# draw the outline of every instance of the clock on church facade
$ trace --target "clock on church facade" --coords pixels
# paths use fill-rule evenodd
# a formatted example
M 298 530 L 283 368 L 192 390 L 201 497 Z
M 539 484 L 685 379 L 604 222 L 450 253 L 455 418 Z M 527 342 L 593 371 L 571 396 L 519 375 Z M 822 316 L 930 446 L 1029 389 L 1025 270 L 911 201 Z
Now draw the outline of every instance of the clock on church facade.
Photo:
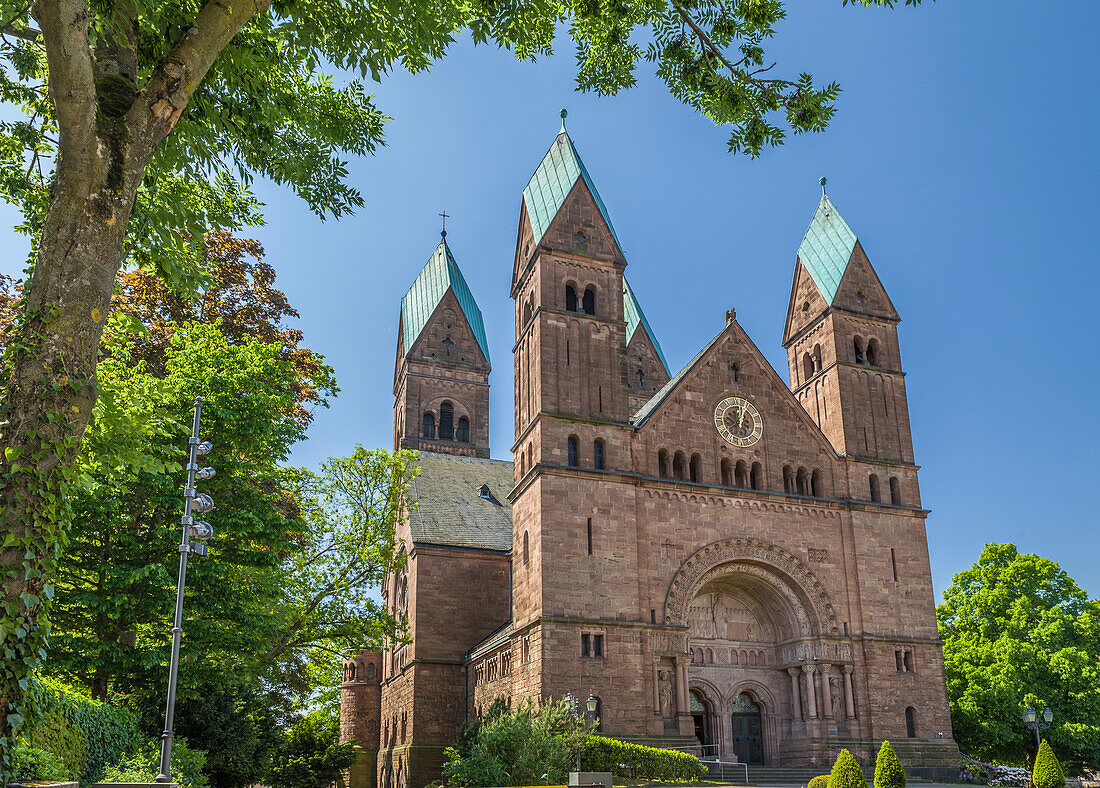
M 515 308 L 513 446 L 508 461 L 489 458 L 489 344 L 480 310 L 445 236 L 401 303 L 394 382 L 394 446 L 419 449 L 421 471 L 397 537 L 406 561 L 382 583 L 385 606 L 408 623 L 408 638 L 348 658 L 342 690 L 342 736 L 363 746 L 350 788 L 420 788 L 440 776 L 443 750 L 497 699 L 595 698 L 601 733 L 753 764 L 798 767 L 827 764 L 843 745 L 868 764 L 882 739 L 890 739 L 912 776 L 950 777 L 959 753 L 952 740 L 925 532 L 897 332 L 899 317 L 858 239 L 824 191 L 797 252 L 783 339 L 789 363 L 784 382 L 730 313 L 713 323 L 694 314 L 703 347 L 675 373 L 625 273 L 627 262 L 606 207 L 564 127 L 524 190 L 510 283 Z

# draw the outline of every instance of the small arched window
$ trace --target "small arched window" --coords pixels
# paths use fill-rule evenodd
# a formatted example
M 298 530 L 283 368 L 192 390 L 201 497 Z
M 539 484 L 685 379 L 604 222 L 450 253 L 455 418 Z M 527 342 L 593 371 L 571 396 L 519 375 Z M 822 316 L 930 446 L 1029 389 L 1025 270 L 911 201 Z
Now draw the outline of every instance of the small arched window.
M 523 321 L 522 325 L 525 326 L 530 322 L 532 315 L 532 308 L 529 300 L 524 306 L 523 313 Z
M 460 417 L 457 424 L 455 439 L 459 442 L 468 443 L 470 439 L 470 429 L 469 420 L 464 417 Z
M 376 665 L 372 662 L 368 663 L 367 670 L 367 681 L 372 681 L 376 678 L 377 670 Z
M 529 535 L 527 531 L 525 531 L 523 537 L 523 552 L 522 559 L 525 566 L 529 565 L 530 556 L 529 551 Z
M 697 452 L 691 456 L 690 465 L 690 482 L 697 483 L 701 481 L 701 457 Z
M 890 477 L 889 482 L 891 504 L 898 505 L 902 504 L 900 485 L 900 483 L 897 477 Z
M 814 375 L 814 364 L 811 356 L 808 352 L 803 355 L 803 368 L 804 380 L 808 380 Z
M 565 293 L 565 305 L 566 311 L 573 312 L 577 312 L 577 296 L 576 289 L 571 285 L 567 285 Z
M 721 462 L 721 469 L 722 485 L 728 487 L 733 486 L 733 482 L 732 469 L 730 461 L 728 458 L 723 458 Z
M 871 366 L 877 366 L 878 348 L 877 340 L 873 339 L 869 339 L 867 344 L 866 351 L 866 363 Z
M 905 708 L 905 718 L 907 737 L 910 738 L 916 738 L 916 733 L 915 710 L 912 706 Z
M 585 290 L 583 297 L 583 310 L 585 314 L 591 315 L 595 315 L 595 291 L 590 287 Z
M 658 453 L 658 474 L 660 478 L 669 478 L 670 473 L 669 460 L 669 455 L 667 449 L 661 449 Z
M 439 436 L 439 440 L 454 440 L 454 416 L 453 405 L 448 402 L 444 402 L 440 405 Z
M 595 439 L 593 446 L 593 467 L 598 470 L 603 470 L 605 467 L 605 442 L 601 439 Z
M 878 475 L 872 473 L 869 477 L 869 482 L 870 500 L 877 503 L 881 501 L 881 493 Z
M 820 469 L 814 469 L 811 475 L 811 495 L 816 498 L 820 498 L 823 497 L 822 490 L 822 474 Z
M 674 456 L 673 461 L 673 478 L 680 481 L 684 481 L 686 477 L 686 459 L 684 453 L 681 451 L 677 451 Z
M 795 491 L 795 485 L 793 469 L 790 465 L 784 465 L 783 470 L 783 474 L 784 492 L 788 494 L 793 494 Z
M 423 415 L 422 422 L 422 435 L 424 438 L 434 440 L 436 437 L 436 422 L 435 417 L 432 413 L 428 412 Z
M 748 487 L 748 468 L 746 462 L 743 460 L 738 460 L 735 467 L 734 483 L 736 487 L 743 488 Z
M 567 464 L 571 467 L 579 467 L 579 439 L 575 436 L 569 436 L 567 447 Z
M 853 337 L 853 346 L 855 362 L 858 364 L 864 364 L 864 359 L 863 344 L 862 340 L 859 336 Z
M 758 462 L 754 462 L 751 467 L 750 474 L 750 485 L 753 490 L 763 490 L 763 476 L 762 465 Z
M 809 486 L 809 475 L 807 471 L 804 467 L 799 467 L 796 474 L 796 483 L 797 493 L 804 496 L 809 495 L 810 491 Z
M 815 344 L 813 353 L 814 369 L 815 373 L 822 371 L 822 353 L 820 344 Z

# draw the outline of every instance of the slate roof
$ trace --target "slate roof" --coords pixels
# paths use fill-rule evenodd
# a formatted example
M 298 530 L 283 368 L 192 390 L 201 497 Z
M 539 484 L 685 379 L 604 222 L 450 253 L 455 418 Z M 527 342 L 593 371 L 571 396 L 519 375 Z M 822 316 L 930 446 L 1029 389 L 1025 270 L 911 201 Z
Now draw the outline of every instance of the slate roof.
M 593 181 L 563 125 L 563 127 L 523 191 L 523 199 L 532 228 L 535 244 L 539 243 L 563 204 L 568 194 L 579 177 L 583 178 L 595 201 L 610 232 L 621 249 L 620 243 L 605 205 L 596 188 Z
M 661 404 L 672 392 L 722 335 L 722 331 L 711 340 L 674 376 L 659 390 L 630 418 L 630 423 L 637 428 L 647 421 Z
M 857 237 L 824 193 L 798 251 L 798 257 L 805 266 L 827 302 L 832 303 L 856 243 Z
M 413 481 L 411 493 L 417 505 L 409 517 L 413 543 L 503 551 L 510 551 L 512 542 L 511 508 L 507 497 L 514 485 L 513 462 L 452 455 L 432 452 L 419 452 L 421 474 Z M 481 487 L 487 485 L 492 501 L 481 496 Z
M 490 360 L 487 340 L 482 314 L 444 238 L 439 244 L 401 301 L 401 313 L 404 347 L 407 353 L 417 339 L 448 290 L 453 291 L 486 361 Z
M 643 327 L 652 343 L 667 374 L 671 375 L 668 363 L 658 340 L 638 302 L 625 278 L 623 278 L 623 308 L 626 325 L 626 340 L 628 345 L 639 325 Z

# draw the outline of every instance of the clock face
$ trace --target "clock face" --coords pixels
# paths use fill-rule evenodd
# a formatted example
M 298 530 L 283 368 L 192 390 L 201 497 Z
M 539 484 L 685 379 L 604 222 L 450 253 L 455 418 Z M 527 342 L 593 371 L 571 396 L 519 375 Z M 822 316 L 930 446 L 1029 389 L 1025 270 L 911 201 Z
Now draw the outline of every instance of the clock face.
M 731 396 L 720 401 L 715 408 L 714 420 L 717 431 L 726 441 L 735 446 L 746 447 L 754 445 L 761 438 L 763 427 L 762 418 L 756 407 L 750 402 L 741 397 Z

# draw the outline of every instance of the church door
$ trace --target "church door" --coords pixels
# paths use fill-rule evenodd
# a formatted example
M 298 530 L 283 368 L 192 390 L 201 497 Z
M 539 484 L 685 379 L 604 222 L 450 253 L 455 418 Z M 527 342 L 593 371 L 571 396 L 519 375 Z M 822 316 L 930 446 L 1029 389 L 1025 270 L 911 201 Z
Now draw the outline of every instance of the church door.
M 733 705 L 731 716 L 732 745 L 739 762 L 751 764 L 763 764 L 762 739 L 762 726 L 760 708 L 747 696 L 742 692 Z
M 707 749 L 711 744 L 708 706 L 694 689 L 689 695 L 689 704 L 694 723 L 694 729 L 695 737 L 704 748 L 703 755 L 710 756 L 714 754 Z

